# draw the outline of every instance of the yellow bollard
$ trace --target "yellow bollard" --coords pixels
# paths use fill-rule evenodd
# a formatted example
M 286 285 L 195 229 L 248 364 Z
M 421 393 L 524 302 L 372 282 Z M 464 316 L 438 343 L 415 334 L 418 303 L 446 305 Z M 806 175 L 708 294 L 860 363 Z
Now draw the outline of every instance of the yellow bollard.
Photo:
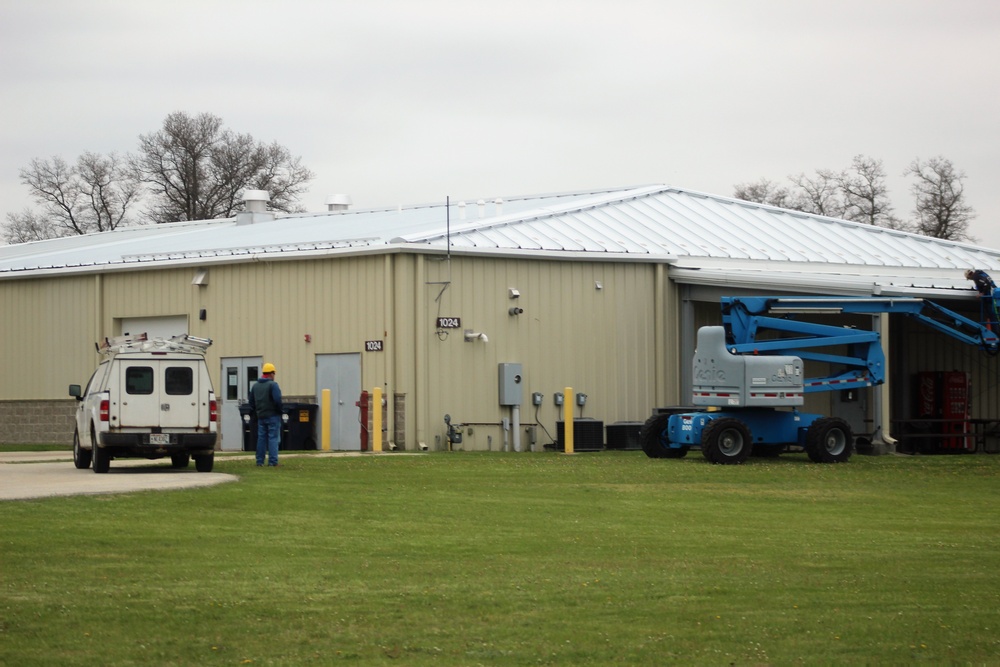
M 574 409 L 572 401 L 572 388 L 567 386 L 564 390 L 563 410 L 564 408 L 564 449 L 566 454 L 574 454 L 574 422 L 573 417 L 574 413 Z
M 372 422 L 372 434 L 373 452 L 382 452 L 382 389 L 379 387 L 375 387 L 372 396 L 373 413 Z
M 321 447 L 323 451 L 329 451 L 331 446 L 330 441 L 330 403 L 331 393 L 329 389 L 323 389 L 321 393 Z

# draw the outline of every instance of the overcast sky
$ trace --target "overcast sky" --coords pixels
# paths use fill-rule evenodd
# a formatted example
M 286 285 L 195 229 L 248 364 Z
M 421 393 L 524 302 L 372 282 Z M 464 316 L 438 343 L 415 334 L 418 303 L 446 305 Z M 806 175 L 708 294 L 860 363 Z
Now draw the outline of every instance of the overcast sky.
M 656 183 L 729 196 L 735 184 L 765 177 L 787 184 L 787 176 L 820 168 L 845 169 L 857 153 L 883 160 L 898 217 L 911 219 L 913 200 L 903 171 L 914 158 L 947 157 L 964 173 L 968 201 L 978 213 L 972 232 L 981 244 L 1000 249 L 1000 3 L 987 0 L 647 0 L 283 0 L 277 3 L 248 0 L 0 0 L 0 215 L 34 206 L 17 173 L 33 158 L 59 155 L 71 162 L 83 152 L 134 152 L 138 135 L 158 130 L 168 112 L 216 113 L 229 129 L 286 146 L 317 174 L 303 205 L 319 212 L 327 194 L 346 193 L 361 208 L 568 191 Z

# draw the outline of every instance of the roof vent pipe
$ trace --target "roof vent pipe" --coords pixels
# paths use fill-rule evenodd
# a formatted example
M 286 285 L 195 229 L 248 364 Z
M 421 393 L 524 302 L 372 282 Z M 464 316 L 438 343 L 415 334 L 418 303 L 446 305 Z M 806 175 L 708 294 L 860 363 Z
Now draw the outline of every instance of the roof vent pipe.
M 457 204 L 459 211 L 459 217 L 461 221 L 466 219 L 466 201 L 461 201 Z
M 243 196 L 245 211 L 252 213 L 262 213 L 267 212 L 267 204 L 270 200 L 269 192 L 262 190 L 245 190 Z
M 478 211 L 478 217 L 481 219 L 485 217 L 485 210 L 486 204 L 484 200 L 481 199 L 477 201 Z
M 496 215 L 499 216 L 503 214 L 503 201 L 501 198 L 497 198 L 494 202 L 496 209 Z
M 327 197 L 325 202 L 328 211 L 341 211 L 346 210 L 353 204 L 351 197 L 346 194 L 332 194 Z

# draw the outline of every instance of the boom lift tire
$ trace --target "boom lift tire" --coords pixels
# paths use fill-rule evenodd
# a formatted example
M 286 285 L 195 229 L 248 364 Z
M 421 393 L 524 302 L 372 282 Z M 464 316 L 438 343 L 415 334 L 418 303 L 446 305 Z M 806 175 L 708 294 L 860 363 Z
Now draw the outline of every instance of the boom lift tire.
M 640 440 L 643 451 L 649 458 L 683 458 L 688 452 L 688 447 L 672 448 L 667 443 L 667 439 L 664 435 L 670 418 L 670 414 L 658 414 L 649 418 L 640 430 Z
M 92 458 L 92 450 L 87 450 L 82 448 L 80 442 L 79 433 L 77 429 L 74 433 L 73 446 L 73 450 L 74 464 L 77 469 L 86 469 L 90 467 Z
M 719 464 L 739 464 L 744 462 L 750 454 L 752 447 L 752 442 L 750 430 L 742 421 L 734 418 L 719 418 L 706 425 L 702 433 L 702 440 L 701 445 L 703 456 L 712 463 Z
M 806 433 L 806 452 L 811 460 L 818 463 L 836 463 L 848 461 L 853 453 L 853 435 L 850 427 L 844 419 L 833 417 L 826 417 L 817 420 L 810 426 Z

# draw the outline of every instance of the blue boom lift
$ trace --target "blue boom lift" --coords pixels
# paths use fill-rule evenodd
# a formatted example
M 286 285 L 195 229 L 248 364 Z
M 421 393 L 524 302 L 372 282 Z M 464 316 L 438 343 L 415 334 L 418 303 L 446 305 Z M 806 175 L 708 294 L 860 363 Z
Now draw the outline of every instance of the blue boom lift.
M 758 454 L 776 455 L 789 446 L 803 447 L 812 461 L 824 463 L 846 462 L 854 451 L 854 436 L 845 419 L 798 411 L 805 394 L 873 386 L 885 382 L 885 359 L 878 332 L 816 323 L 798 319 L 804 315 L 835 314 L 902 314 L 995 356 L 1000 349 L 996 312 L 1000 291 L 981 270 L 975 281 L 981 296 L 981 319 L 980 323 L 922 298 L 848 297 L 724 297 L 721 301 L 723 325 L 699 328 L 693 364 L 693 406 L 706 411 L 658 412 L 645 422 L 640 435 L 644 452 L 651 458 L 683 458 L 691 447 L 700 447 L 705 458 L 716 464 L 740 464 L 755 450 Z M 826 377 L 804 378 L 804 360 L 824 362 L 836 372 Z

